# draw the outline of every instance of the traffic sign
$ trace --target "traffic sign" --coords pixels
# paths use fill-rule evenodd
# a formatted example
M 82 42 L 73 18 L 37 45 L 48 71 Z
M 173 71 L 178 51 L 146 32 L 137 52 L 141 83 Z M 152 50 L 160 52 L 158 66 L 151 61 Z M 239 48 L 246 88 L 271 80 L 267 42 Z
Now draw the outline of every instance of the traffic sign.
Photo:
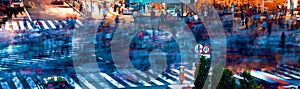
M 211 49 L 210 50 L 210 46 L 206 44 L 206 45 L 203 46 L 202 51 L 203 54 L 209 54 Z
M 197 44 L 194 49 L 194 50 L 197 54 L 201 54 L 203 52 L 201 51 L 203 47 L 201 44 Z

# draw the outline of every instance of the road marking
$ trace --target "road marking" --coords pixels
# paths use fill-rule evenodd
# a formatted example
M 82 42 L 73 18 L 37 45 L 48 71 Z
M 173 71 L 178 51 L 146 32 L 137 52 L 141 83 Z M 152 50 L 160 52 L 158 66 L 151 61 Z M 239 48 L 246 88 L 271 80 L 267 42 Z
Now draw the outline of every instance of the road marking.
M 31 89 L 38 89 L 36 85 L 38 84 L 35 84 L 32 78 L 31 77 L 27 77 L 26 80 Z
M 154 73 L 153 70 L 149 70 L 149 72 L 155 75 L 158 75 L 158 77 L 167 82 L 171 84 L 176 84 L 176 82 L 175 82 L 170 79 L 166 79 L 166 77 L 158 73 Z
M 119 83 L 115 80 L 105 73 L 101 73 L 100 71 L 99 75 L 103 76 L 105 79 L 109 81 L 118 88 L 126 88 L 121 84 Z
M 18 23 L 16 21 L 12 21 L 12 25 L 14 30 L 19 30 Z
M 149 78 L 151 82 L 155 83 L 157 85 L 165 85 L 163 83 L 153 78 L 149 75 L 148 75 L 145 73 L 139 70 L 137 70 L 138 74 L 142 75 L 144 78 Z
M 29 31 L 30 30 L 31 30 L 34 28 L 30 25 L 32 24 L 28 21 L 26 21 Z
M 184 76 L 192 80 L 194 80 L 194 77 L 189 75 L 186 73 L 185 72 Z M 178 74 L 180 74 L 180 71 L 175 69 L 171 69 Z
M 48 23 L 50 24 L 51 28 L 56 29 L 56 27 L 52 21 L 51 20 L 47 20 Z
M 19 21 L 20 29 L 21 30 L 25 30 L 26 28 L 25 29 L 24 22 L 23 21 Z
M 28 16 L 29 21 L 33 21 L 32 20 L 27 10 L 24 8 L 24 12 L 25 11 L 27 18 Z
M 12 79 L 17 89 L 24 89 L 24 88 L 20 81 L 17 77 L 15 77 Z
M 68 81 L 69 79 L 70 84 L 74 86 L 75 88 L 76 89 L 82 89 L 72 78 L 66 75 L 64 76 Z
M 12 30 L 10 27 L 11 23 L 7 22 L 5 24 L 5 30 Z
M 10 88 L 7 82 L 1 82 L 2 89 L 10 89 Z
M 43 21 L 40 21 L 42 24 L 44 28 L 45 29 L 49 29 L 49 28 L 45 22 L 46 21 L 41 20 Z
M 80 82 L 82 82 L 90 89 L 98 89 L 94 86 L 89 82 L 82 76 L 78 74 L 77 75 L 78 79 L 82 81 Z

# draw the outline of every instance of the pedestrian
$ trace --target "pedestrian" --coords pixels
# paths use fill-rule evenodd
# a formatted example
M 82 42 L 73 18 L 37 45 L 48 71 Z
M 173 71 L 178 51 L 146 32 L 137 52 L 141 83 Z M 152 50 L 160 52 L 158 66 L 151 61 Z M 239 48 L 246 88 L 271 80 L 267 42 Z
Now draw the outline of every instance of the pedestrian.
M 119 16 L 117 15 L 115 19 L 115 23 L 118 24 L 120 23 Z
M 245 21 L 245 14 L 242 10 L 241 15 L 241 21 L 243 26 L 245 23 L 244 19 Z
M 270 21 L 268 22 L 267 23 L 267 27 L 268 35 L 270 35 L 272 31 L 272 22 Z
M 83 6 L 83 5 L 84 4 L 80 3 L 79 11 L 82 12 Z
M 248 29 L 248 17 L 245 18 L 245 22 L 246 28 L 244 29 Z
M 267 27 L 267 23 L 265 19 L 262 24 L 263 25 L 262 32 L 263 30 L 263 34 L 265 34 L 265 30 Z
M 279 45 L 282 49 L 282 51 L 284 54 L 285 42 L 286 37 L 284 32 L 282 32 L 281 36 L 281 40 Z

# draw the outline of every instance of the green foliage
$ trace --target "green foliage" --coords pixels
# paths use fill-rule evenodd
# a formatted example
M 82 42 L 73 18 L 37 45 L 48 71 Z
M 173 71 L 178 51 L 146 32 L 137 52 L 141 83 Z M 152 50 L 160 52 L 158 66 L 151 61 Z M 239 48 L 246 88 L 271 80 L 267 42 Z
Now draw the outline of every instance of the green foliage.
M 236 84 L 235 77 L 234 79 L 233 74 L 231 70 L 227 69 L 226 68 L 223 72 L 221 79 L 216 89 L 236 89 L 237 85 Z
M 210 67 L 208 60 L 203 56 L 201 56 L 200 60 L 196 65 L 196 72 L 194 78 L 195 76 L 195 80 L 194 85 L 195 85 L 194 89 L 202 89 L 202 88 L 204 85 L 208 75 Z
M 257 89 L 258 87 L 258 86 L 254 79 L 249 72 L 245 71 L 241 74 L 241 77 L 244 77 L 244 79 L 241 79 L 239 80 L 240 84 L 239 89 Z

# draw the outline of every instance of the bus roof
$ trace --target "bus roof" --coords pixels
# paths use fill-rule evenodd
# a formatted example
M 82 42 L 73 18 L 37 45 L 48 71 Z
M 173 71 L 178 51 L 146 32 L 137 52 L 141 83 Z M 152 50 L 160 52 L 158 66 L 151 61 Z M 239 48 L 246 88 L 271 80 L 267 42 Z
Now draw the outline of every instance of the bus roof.
M 288 80 L 286 80 L 271 74 L 265 72 L 259 71 L 251 71 L 251 73 L 250 74 L 254 77 L 262 80 L 270 83 L 277 83 L 286 85 L 290 83 L 286 81 Z

